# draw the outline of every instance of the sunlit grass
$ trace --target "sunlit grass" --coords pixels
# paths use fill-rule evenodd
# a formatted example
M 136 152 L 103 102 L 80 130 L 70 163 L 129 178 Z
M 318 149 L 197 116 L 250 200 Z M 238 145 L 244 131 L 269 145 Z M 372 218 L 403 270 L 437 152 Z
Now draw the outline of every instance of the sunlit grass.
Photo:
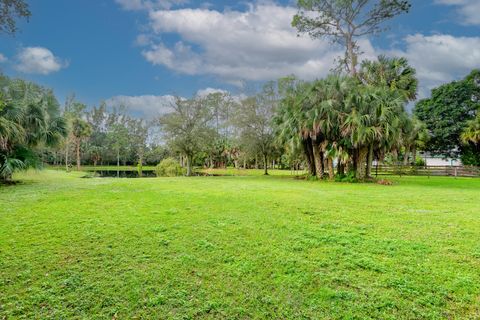
M 413 177 L 393 178 L 394 186 L 307 181 L 275 176 L 264 177 L 254 170 L 255 176 L 127 179 L 102 178 L 80 179 L 83 174 L 75 172 L 46 171 L 39 173 L 31 172 L 17 177 L 23 183 L 0 188 L 0 318 L 51 319 L 73 318 L 118 319 L 383 319 L 475 319 L 480 317 L 480 179 L 468 179 Z

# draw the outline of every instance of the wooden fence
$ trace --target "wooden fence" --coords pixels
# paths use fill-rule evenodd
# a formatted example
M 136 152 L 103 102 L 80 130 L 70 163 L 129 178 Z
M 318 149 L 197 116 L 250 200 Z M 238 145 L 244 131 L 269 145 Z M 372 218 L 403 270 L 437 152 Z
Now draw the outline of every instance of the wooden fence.
M 377 165 L 372 168 L 372 174 L 376 176 L 387 175 L 396 175 L 400 176 L 405 175 L 428 176 L 441 176 L 464 177 L 480 177 L 480 167 L 472 166 L 415 166 L 393 165 Z

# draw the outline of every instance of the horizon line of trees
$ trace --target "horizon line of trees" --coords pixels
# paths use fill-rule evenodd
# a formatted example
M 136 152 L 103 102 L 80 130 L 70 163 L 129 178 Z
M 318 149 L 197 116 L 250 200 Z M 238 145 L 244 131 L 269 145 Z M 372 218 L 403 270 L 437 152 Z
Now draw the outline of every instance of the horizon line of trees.
M 62 108 L 51 90 L 23 80 L 0 76 L 0 181 L 10 180 L 14 171 L 34 167 L 38 168 L 44 163 L 66 166 L 67 170 L 74 164 L 79 169 L 82 164 L 101 165 L 157 165 L 162 159 L 174 157 L 192 175 L 194 166 L 213 168 L 232 166 L 236 168 L 264 168 L 266 175 L 269 167 L 306 169 L 310 175 L 319 178 L 350 175 L 359 180 L 370 178 L 373 161 L 388 161 L 399 164 L 414 164 L 419 150 L 446 157 L 460 158 L 465 165 L 480 165 L 480 70 L 475 70 L 462 80 L 452 82 L 433 89 L 431 97 L 417 102 L 411 115 L 405 109 L 406 104 L 415 98 L 417 83 L 414 72 L 405 59 L 380 57 L 377 61 L 364 61 L 355 76 L 333 74 L 321 80 L 306 82 L 291 76 L 267 83 L 259 93 L 241 98 L 220 92 L 188 99 L 177 97 L 172 104 L 169 112 L 155 119 L 137 119 L 129 115 L 127 109 L 121 107 L 108 109 L 105 104 L 90 108 L 70 97 Z

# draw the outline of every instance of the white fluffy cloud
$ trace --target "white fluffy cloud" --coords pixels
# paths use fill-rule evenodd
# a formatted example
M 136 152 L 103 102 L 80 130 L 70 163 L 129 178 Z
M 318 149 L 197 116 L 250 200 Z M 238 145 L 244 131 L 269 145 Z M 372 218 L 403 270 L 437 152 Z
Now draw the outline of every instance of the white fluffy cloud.
M 115 0 L 123 9 L 128 10 L 142 10 L 165 9 L 169 9 L 174 6 L 178 5 L 182 5 L 188 3 L 188 0 Z
M 405 51 L 394 51 L 389 53 L 392 55 L 403 56 L 407 57 L 412 66 L 416 68 L 420 82 L 422 92 L 419 94 L 423 96 L 427 95 L 429 89 L 440 84 L 460 78 L 466 75 L 474 68 L 480 68 L 480 37 L 454 37 L 450 35 L 437 35 L 427 36 L 420 34 L 416 34 L 405 37 L 406 47 Z
M 205 97 L 209 95 L 209 94 L 220 93 L 224 94 L 228 93 L 228 91 L 221 89 L 216 88 L 212 88 L 208 87 L 208 88 L 198 90 L 196 94 L 196 96 L 203 97 Z
M 327 74 L 332 67 L 335 58 L 344 53 L 340 48 L 334 47 L 324 40 L 313 40 L 305 36 L 298 37 L 295 29 L 291 27 L 291 20 L 296 11 L 294 7 L 285 7 L 271 3 L 253 5 L 246 11 L 227 11 L 221 12 L 204 8 L 168 10 L 151 10 L 149 15 L 152 32 L 158 35 L 169 33 L 177 34 L 182 39 L 170 47 L 163 43 L 153 44 L 142 52 L 144 57 L 154 65 L 161 65 L 180 73 L 192 75 L 208 74 L 218 76 L 232 83 L 236 83 L 240 80 L 270 80 L 293 73 L 304 79 L 313 79 Z M 366 57 L 373 57 L 375 51 L 367 39 L 361 41 L 361 45 Z
M 8 61 L 8 58 L 4 55 L 0 53 L 0 63 L 4 63 L 4 62 Z
M 63 61 L 59 58 L 55 56 L 49 49 L 42 47 L 26 47 L 19 52 L 17 56 L 17 63 L 15 67 L 18 71 L 25 73 L 36 74 L 41 74 L 46 75 L 51 73 L 56 72 L 63 68 L 67 66 L 67 63 Z
M 462 24 L 471 25 L 480 25 L 480 0 L 436 0 L 436 3 L 446 5 L 456 6 L 457 10 L 460 15 Z
M 229 10 L 219 11 L 206 8 L 185 8 L 169 10 L 159 5 L 148 7 L 150 32 L 141 34 L 136 43 L 143 46 L 142 54 L 146 60 L 153 64 L 165 67 L 180 74 L 217 76 L 227 83 L 240 86 L 247 81 L 260 81 L 276 79 L 289 74 L 294 74 L 303 79 L 309 80 L 325 76 L 333 68 L 335 58 L 343 55 L 343 49 L 332 45 L 325 40 L 313 40 L 306 36 L 298 37 L 295 29 L 291 27 L 291 20 L 296 11 L 294 7 L 280 5 L 266 1 L 260 1 L 250 5 L 246 11 L 235 11 Z M 406 37 L 400 45 L 401 50 L 383 50 L 373 47 L 369 39 L 363 39 L 358 42 L 364 54 L 360 59 L 373 59 L 379 54 L 405 56 L 417 70 L 420 81 L 420 97 L 426 96 L 432 87 L 464 76 L 474 68 L 480 68 L 480 37 L 456 37 L 444 34 L 430 35 L 414 34 Z M 458 6 L 459 11 L 480 12 L 473 10 L 480 5 L 480 0 L 436 0 L 437 3 Z M 179 38 L 175 43 L 162 42 L 157 39 L 165 38 L 165 34 L 173 34 Z M 473 24 L 480 15 L 473 15 L 463 20 L 467 23 Z
M 165 113 L 169 111 L 176 97 L 169 95 L 158 96 L 154 95 L 128 96 L 120 95 L 122 96 L 115 96 L 107 100 L 106 103 L 108 107 L 118 107 L 122 106 L 128 108 L 128 110 L 136 114 L 141 117 L 151 118 Z

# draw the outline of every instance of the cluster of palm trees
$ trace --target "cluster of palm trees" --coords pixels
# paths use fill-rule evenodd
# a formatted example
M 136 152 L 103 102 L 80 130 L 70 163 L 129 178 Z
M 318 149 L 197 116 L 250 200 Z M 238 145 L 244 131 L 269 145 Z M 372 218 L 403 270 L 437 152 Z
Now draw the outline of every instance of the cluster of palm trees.
M 380 56 L 378 61 L 362 63 L 361 68 L 356 76 L 331 75 L 326 78 L 310 83 L 292 81 L 284 96 L 275 120 L 278 128 L 279 138 L 284 142 L 288 142 L 295 148 L 300 148 L 303 152 L 311 175 L 322 179 L 328 171 L 329 179 L 334 179 L 334 163 L 338 175 L 354 174 L 356 179 L 362 180 L 371 176 L 371 167 L 374 159 L 382 160 L 389 151 L 396 155 L 401 151 L 407 163 L 410 153 L 415 154 L 418 143 L 427 136 L 426 130 L 421 122 L 409 116 L 405 109 L 405 105 L 416 97 L 417 81 L 414 71 L 403 58 L 388 58 Z
M 0 182 L 9 181 L 15 171 L 29 167 L 41 165 L 41 159 L 39 159 L 37 149 L 56 145 L 68 134 L 65 119 L 61 116 L 59 104 L 52 92 L 32 83 L 21 80 L 12 80 L 1 75 L 0 80 L 0 116 Z

